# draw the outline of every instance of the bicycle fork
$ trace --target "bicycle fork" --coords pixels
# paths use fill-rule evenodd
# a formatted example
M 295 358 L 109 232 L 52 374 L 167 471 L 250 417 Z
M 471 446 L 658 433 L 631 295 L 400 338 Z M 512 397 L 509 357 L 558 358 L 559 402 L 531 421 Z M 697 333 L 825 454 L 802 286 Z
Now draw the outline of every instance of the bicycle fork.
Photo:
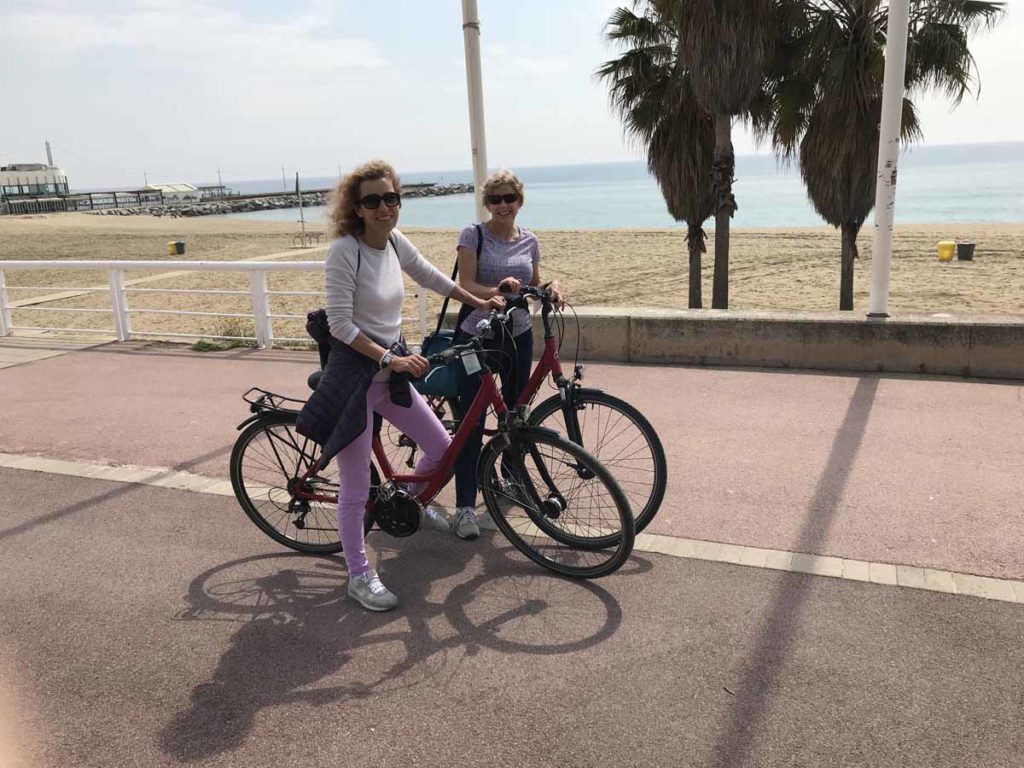
M 523 443 L 513 434 L 504 436 L 517 450 L 513 450 L 508 458 L 513 477 L 512 481 L 528 498 L 522 501 L 530 501 L 546 518 L 557 519 L 567 508 L 566 499 L 559 491 L 536 444 L 526 440 L 526 453 L 522 451 Z M 526 464 L 526 454 L 529 455 L 546 490 L 543 495 L 530 479 Z M 532 511 L 524 505 L 528 515 L 533 516 Z
M 561 408 L 568 439 L 575 444 L 587 450 L 588 445 L 585 445 L 579 418 L 579 413 L 585 406 L 577 400 L 577 394 L 581 387 L 577 382 L 582 376 L 581 366 L 577 366 L 577 377 L 570 381 L 563 379 L 559 384 Z M 577 474 L 581 479 L 592 479 L 594 476 L 592 472 L 581 466 L 575 466 Z

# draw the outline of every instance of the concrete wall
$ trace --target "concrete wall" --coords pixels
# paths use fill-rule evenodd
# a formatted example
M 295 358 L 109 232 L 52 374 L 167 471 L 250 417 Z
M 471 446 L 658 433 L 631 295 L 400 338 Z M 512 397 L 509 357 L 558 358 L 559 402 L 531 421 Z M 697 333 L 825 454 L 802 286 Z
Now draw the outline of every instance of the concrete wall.
M 868 320 L 860 313 L 801 313 L 634 309 L 591 307 L 577 311 L 580 328 L 580 360 L 590 361 L 741 366 L 939 374 L 1024 380 L 1024 317 L 895 316 L 885 320 Z M 573 360 L 577 338 L 576 323 L 571 313 L 567 313 L 562 351 L 563 360 Z M 534 317 L 535 338 L 541 343 L 540 315 Z

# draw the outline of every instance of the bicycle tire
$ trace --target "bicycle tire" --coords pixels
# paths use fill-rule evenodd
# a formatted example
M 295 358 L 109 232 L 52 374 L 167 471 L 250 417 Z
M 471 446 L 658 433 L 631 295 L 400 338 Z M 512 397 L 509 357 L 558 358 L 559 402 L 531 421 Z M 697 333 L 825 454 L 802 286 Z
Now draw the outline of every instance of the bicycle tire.
M 485 445 L 478 467 L 478 484 L 489 512 L 500 530 L 519 551 L 538 564 L 562 575 L 581 578 L 596 578 L 610 574 L 623 565 L 632 551 L 635 535 L 634 523 L 626 496 L 610 472 L 584 449 L 549 430 L 521 427 L 512 435 L 502 435 Z M 546 472 L 564 504 L 555 516 L 546 507 L 551 497 L 544 476 Z M 506 509 L 498 502 L 503 498 L 515 502 Z M 593 508 L 600 493 L 602 509 Z M 502 475 L 502 465 L 512 476 L 508 479 Z M 514 487 L 512 492 L 505 490 L 509 483 Z
M 275 541 L 291 549 L 308 554 L 334 554 L 342 550 L 337 527 L 337 504 L 311 501 L 301 529 L 295 525 L 297 514 L 289 509 L 294 496 L 291 487 L 320 455 L 320 446 L 295 432 L 296 413 L 279 412 L 265 414 L 244 429 L 233 446 L 230 461 L 230 478 L 236 498 L 247 515 L 257 527 Z M 315 483 L 325 493 L 337 494 L 337 467 L 332 463 L 318 474 Z M 364 520 L 364 532 L 369 532 L 373 522 L 373 515 L 368 511 Z M 374 484 L 380 484 L 375 468 L 371 465 L 371 498 Z
M 667 487 L 667 462 L 661 441 L 650 422 L 635 407 L 619 398 L 596 389 L 579 389 L 574 396 L 585 449 L 591 452 L 615 477 L 624 491 L 635 515 L 635 529 L 638 534 L 649 525 L 660 508 Z M 530 414 L 529 425 L 555 429 L 569 440 L 560 394 L 539 403 Z

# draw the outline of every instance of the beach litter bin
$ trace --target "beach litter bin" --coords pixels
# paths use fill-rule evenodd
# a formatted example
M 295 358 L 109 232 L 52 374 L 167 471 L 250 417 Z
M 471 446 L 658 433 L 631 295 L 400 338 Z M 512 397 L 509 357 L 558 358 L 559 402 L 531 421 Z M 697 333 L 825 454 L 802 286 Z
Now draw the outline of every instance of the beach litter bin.
M 973 260 L 975 245 L 974 241 L 957 241 L 957 258 L 961 261 L 969 261 Z
M 185 253 L 185 243 L 182 241 L 169 241 L 167 247 L 168 255 L 180 255 Z
M 948 262 L 952 260 L 956 245 L 955 241 L 946 240 L 938 242 L 938 259 L 942 262 Z

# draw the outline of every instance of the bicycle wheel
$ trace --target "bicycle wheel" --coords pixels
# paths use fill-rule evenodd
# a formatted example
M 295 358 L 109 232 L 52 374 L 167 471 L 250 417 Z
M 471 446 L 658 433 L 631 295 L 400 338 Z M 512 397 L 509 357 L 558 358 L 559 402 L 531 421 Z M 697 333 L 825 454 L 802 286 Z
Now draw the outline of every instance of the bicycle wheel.
M 634 524 L 626 496 L 610 473 L 584 449 L 547 430 L 520 428 L 514 436 L 502 435 L 488 443 L 480 460 L 478 484 L 488 509 L 499 528 L 515 547 L 536 563 L 563 575 L 585 578 L 596 578 L 616 571 L 630 555 L 634 541 Z
M 635 526 L 637 534 L 647 527 L 659 509 L 664 497 L 667 481 L 667 463 L 661 442 L 652 425 L 635 407 L 612 395 L 594 389 L 580 389 L 575 393 L 576 415 L 584 447 L 607 468 L 620 484 L 635 515 Z M 530 414 L 529 424 L 558 430 L 566 439 L 571 439 L 560 397 L 556 395 L 540 403 Z
M 246 514 L 263 532 L 282 545 L 301 552 L 313 554 L 329 554 L 341 551 L 337 522 L 337 503 L 297 499 L 294 490 L 301 478 L 321 453 L 316 443 L 298 434 L 295 429 L 296 413 L 272 413 L 263 415 L 240 434 L 233 448 L 230 461 L 230 476 L 235 495 Z M 313 493 L 338 497 L 338 471 L 333 462 L 306 481 L 307 489 Z M 380 484 L 375 469 L 371 464 L 371 498 L 374 485 Z M 367 512 L 363 528 L 368 533 L 373 521 L 372 514 Z

